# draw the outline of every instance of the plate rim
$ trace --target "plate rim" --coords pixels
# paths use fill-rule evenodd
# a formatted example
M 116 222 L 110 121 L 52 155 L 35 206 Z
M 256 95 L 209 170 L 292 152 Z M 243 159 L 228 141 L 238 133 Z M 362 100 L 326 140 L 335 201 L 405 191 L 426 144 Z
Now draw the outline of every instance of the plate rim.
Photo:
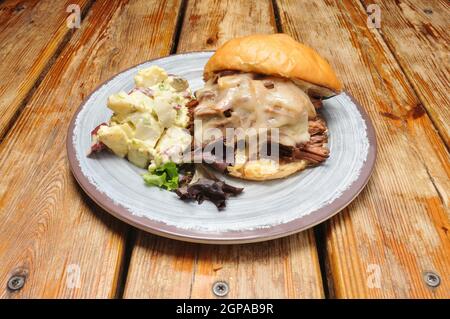
M 66 147 L 70 170 L 85 194 L 104 210 L 120 220 L 144 231 L 160 236 L 183 241 L 199 243 L 216 244 L 234 244 L 251 243 L 272 240 L 298 233 L 313 227 L 331 218 L 348 206 L 361 192 L 367 184 L 373 172 L 377 154 L 377 143 L 375 129 L 370 118 L 364 109 L 348 91 L 340 92 L 346 94 L 356 106 L 366 124 L 367 137 L 369 142 L 368 154 L 358 177 L 340 196 L 330 203 L 308 214 L 284 223 L 270 226 L 266 228 L 259 228 L 243 230 L 234 230 L 213 232 L 191 229 L 184 229 L 142 216 L 134 215 L 124 207 L 117 203 L 96 188 L 81 171 L 76 155 L 75 146 L 73 142 L 73 133 L 78 115 L 93 94 L 120 74 L 145 63 L 152 62 L 173 56 L 187 55 L 212 52 L 213 51 L 193 51 L 160 57 L 142 62 L 120 71 L 98 85 L 83 101 L 74 113 L 69 125 L 66 138 Z

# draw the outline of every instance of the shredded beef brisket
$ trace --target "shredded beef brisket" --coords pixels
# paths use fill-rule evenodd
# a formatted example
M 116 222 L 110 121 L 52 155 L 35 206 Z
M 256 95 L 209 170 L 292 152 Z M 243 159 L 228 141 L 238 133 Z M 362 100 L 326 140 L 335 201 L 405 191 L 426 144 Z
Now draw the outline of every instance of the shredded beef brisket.
M 329 156 L 329 151 L 326 145 L 328 141 L 327 129 L 325 121 L 318 116 L 315 119 L 309 120 L 309 126 L 310 140 L 305 143 L 296 145 L 295 147 L 279 144 L 279 151 L 280 161 L 286 163 L 301 160 L 307 160 L 312 165 L 318 164 L 326 160 Z M 232 165 L 232 163 L 227 163 L 225 158 L 219 158 L 214 154 L 203 152 L 202 155 L 203 161 L 217 170 L 226 173 L 228 165 Z M 225 156 L 226 150 L 224 146 L 223 156 Z M 270 150 L 270 143 L 269 145 L 268 144 Z
M 307 160 L 312 164 L 318 164 L 322 162 L 329 157 L 329 150 L 325 145 L 328 140 L 326 123 L 323 119 L 318 116 L 314 119 L 309 121 L 309 127 L 310 139 L 307 143 L 299 144 L 295 147 L 279 145 L 279 153 L 282 160 L 289 162 L 302 159 Z

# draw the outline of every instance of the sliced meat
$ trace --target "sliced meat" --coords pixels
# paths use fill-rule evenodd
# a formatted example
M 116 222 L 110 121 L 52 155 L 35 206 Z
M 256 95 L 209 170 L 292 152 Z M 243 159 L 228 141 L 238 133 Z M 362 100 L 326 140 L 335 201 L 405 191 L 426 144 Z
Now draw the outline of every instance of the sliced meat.
M 318 109 L 322 107 L 323 106 L 322 101 L 322 99 L 310 98 L 311 101 L 315 108 L 316 109 Z
M 202 150 L 202 162 L 210 166 L 223 173 L 227 173 L 227 167 L 233 164 L 226 161 L 227 150 L 233 154 L 234 150 L 232 147 L 226 145 L 223 139 L 215 141 L 216 145 L 210 152 Z M 214 152 L 221 148 L 222 146 L 221 154 Z
M 304 147 L 296 148 L 294 149 L 292 154 L 292 158 L 297 160 L 302 159 L 307 160 L 312 164 L 318 164 L 324 161 L 329 155 L 329 150 L 322 146 L 313 146 L 307 145 Z
M 217 158 L 216 156 L 210 153 L 206 153 L 205 151 L 202 158 L 204 163 L 209 165 L 219 171 L 223 173 L 225 173 L 227 170 L 228 163 L 226 163 L 224 159 Z
M 212 99 L 216 97 L 216 93 L 211 90 L 202 89 L 195 92 L 195 97 L 196 97 L 198 101 L 202 101 L 204 99 Z
M 308 161 L 312 164 L 318 164 L 326 160 L 329 156 L 329 150 L 325 145 L 328 140 L 326 123 L 323 119 L 318 116 L 315 119 L 309 120 L 309 131 L 311 138 L 307 143 L 297 145 L 296 147 L 291 147 L 283 145 L 279 145 L 279 153 L 282 160 L 289 162 L 291 161 L 303 159 Z
M 186 102 L 186 106 L 189 110 L 193 110 L 199 103 L 198 100 L 194 99 L 190 100 L 187 104 Z
M 328 136 L 325 134 L 317 134 L 310 137 L 310 143 L 314 145 L 317 144 L 322 144 L 327 143 L 328 139 Z
M 199 104 L 198 100 L 194 99 L 191 99 L 186 105 L 186 106 L 188 109 L 189 122 L 187 126 L 187 128 L 190 132 L 193 137 L 194 131 L 194 111 L 195 107 Z
M 319 135 L 321 135 L 327 131 L 327 129 L 325 121 L 318 116 L 315 119 L 309 120 L 309 132 L 310 136 Z
M 315 119 L 309 120 L 309 126 L 310 140 L 306 143 L 296 145 L 295 147 L 279 144 L 279 152 L 280 160 L 284 163 L 301 160 L 307 160 L 310 164 L 315 165 L 325 161 L 329 156 L 329 150 L 326 146 L 328 139 L 326 123 L 323 119 L 318 116 Z M 224 145 L 223 156 L 225 158 L 219 158 L 214 154 L 203 152 L 202 155 L 203 162 L 223 173 L 227 173 L 227 166 L 234 164 L 232 163 L 227 163 L 225 157 L 226 153 L 226 149 Z M 271 144 L 269 142 L 268 147 L 270 148 Z

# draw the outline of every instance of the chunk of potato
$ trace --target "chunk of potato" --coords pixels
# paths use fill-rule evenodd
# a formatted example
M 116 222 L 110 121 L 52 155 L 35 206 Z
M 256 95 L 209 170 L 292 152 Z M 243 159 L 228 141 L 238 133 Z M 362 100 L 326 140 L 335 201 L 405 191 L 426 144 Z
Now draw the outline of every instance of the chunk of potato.
M 163 162 L 172 161 L 176 163 L 182 162 L 185 152 L 190 150 L 191 140 L 192 142 L 192 137 L 187 129 L 185 129 L 178 127 L 169 127 L 159 141 L 156 149 L 161 155 Z
M 142 118 L 136 122 L 135 138 L 146 142 L 149 146 L 154 147 L 162 134 L 164 129 L 162 125 L 151 116 L 146 117 L 148 118 Z
M 162 97 L 157 97 L 155 100 L 155 104 L 154 109 L 158 117 L 158 119 L 163 126 L 167 128 L 171 126 L 172 126 L 175 121 L 177 114 L 176 110 L 172 106 L 169 101 Z
M 107 103 L 108 108 L 110 108 L 114 113 L 119 114 L 127 114 L 136 111 L 136 107 L 134 99 L 127 94 L 127 93 L 122 91 L 116 94 L 109 96 Z
M 153 158 L 151 149 L 147 144 L 140 140 L 134 139 L 133 139 L 129 145 L 128 154 L 127 156 L 129 161 L 135 165 L 142 168 L 146 168 L 149 164 L 151 159 Z
M 136 75 L 134 79 L 137 87 L 144 87 L 144 88 L 153 86 L 154 85 L 163 81 L 168 78 L 168 76 L 165 70 L 159 67 L 155 66 L 151 66 L 151 67 L 145 69 L 139 70 L 137 75 Z
M 106 145 L 110 149 L 118 156 L 123 157 L 127 154 L 128 150 L 128 138 L 126 133 L 124 129 L 119 125 L 109 127 L 107 126 L 101 126 L 98 132 L 97 131 L 98 140 Z

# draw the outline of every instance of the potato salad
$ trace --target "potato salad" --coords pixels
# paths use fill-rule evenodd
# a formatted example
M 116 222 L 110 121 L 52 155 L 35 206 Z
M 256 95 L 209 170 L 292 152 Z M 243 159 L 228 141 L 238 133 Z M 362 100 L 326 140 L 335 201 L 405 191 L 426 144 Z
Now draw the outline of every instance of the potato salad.
M 191 113 L 198 103 L 190 90 L 187 80 L 168 73 L 157 65 L 139 71 L 134 78 L 135 88 L 128 92 L 119 92 L 110 96 L 107 101 L 107 106 L 113 113 L 108 122 L 98 125 L 91 133 L 92 144 L 88 155 L 97 152 L 108 150 L 120 157 L 125 158 L 138 167 L 147 168 L 147 172 L 142 174 L 143 181 L 146 185 L 156 187 L 175 192 L 179 198 L 185 201 L 196 201 L 200 203 L 206 200 L 210 201 L 220 209 L 224 209 L 227 198 L 237 195 L 242 192 L 242 188 L 234 187 L 220 180 L 203 169 L 199 170 L 197 164 L 192 163 L 190 156 L 192 136 L 189 128 L 192 123 Z
M 134 79 L 136 87 L 129 92 L 120 92 L 109 96 L 107 103 L 108 108 L 112 110 L 113 114 L 108 123 L 100 124 L 92 133 L 92 152 L 105 147 L 118 156 L 125 158 L 138 167 L 147 168 L 151 172 L 168 163 L 181 164 L 183 153 L 191 147 L 191 136 L 187 128 L 190 122 L 187 104 L 192 98 L 192 94 L 185 79 L 169 74 L 162 68 L 154 66 L 138 71 Z

